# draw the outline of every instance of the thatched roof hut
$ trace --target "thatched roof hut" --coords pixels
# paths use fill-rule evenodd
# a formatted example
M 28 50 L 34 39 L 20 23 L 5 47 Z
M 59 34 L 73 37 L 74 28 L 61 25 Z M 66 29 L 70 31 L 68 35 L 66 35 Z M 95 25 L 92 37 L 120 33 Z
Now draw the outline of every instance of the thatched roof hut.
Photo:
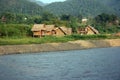
M 64 26 L 60 27 L 59 28 L 67 35 L 71 35 L 72 33 L 72 28 L 68 28 Z
M 94 34 L 99 34 L 99 31 L 93 27 L 89 25 L 85 28 L 88 30 L 88 32 L 87 30 L 88 34 L 90 29 Z
M 77 30 L 78 34 L 84 35 L 82 34 L 90 35 L 95 34 L 99 34 L 98 30 L 97 30 L 93 27 L 89 25 L 84 28 L 80 28 Z
M 31 30 L 32 31 L 36 31 L 45 30 L 45 24 L 34 24 L 34 25 Z
M 119 32 L 114 35 L 116 36 L 120 36 L 120 32 Z
M 70 28 L 64 27 L 66 26 L 59 27 L 55 27 L 55 25 L 50 25 L 40 24 L 36 24 L 32 27 L 31 31 L 33 32 L 33 36 L 37 36 L 41 37 L 51 35 L 58 36 L 71 35 L 72 33 L 72 29 Z
M 45 25 L 46 32 L 47 31 L 51 31 L 55 29 L 55 25 Z

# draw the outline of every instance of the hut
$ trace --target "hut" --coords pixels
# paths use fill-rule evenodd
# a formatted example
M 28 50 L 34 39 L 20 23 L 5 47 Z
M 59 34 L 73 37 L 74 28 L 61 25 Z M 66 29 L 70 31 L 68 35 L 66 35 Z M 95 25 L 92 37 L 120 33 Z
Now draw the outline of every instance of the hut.
M 45 35 L 55 35 L 56 33 L 55 29 L 55 25 L 45 25 L 46 33 Z
M 6 17 L 4 16 L 2 16 L 1 20 L 2 22 L 6 22 Z
M 61 29 L 62 30 L 63 30 L 66 35 L 71 35 L 72 33 L 72 28 L 68 28 L 64 26 L 60 27 Z
M 64 26 L 60 27 L 55 27 L 55 25 L 50 25 L 40 24 L 36 24 L 32 27 L 31 31 L 33 32 L 33 36 L 41 37 L 53 35 L 51 36 L 58 36 L 71 35 L 72 33 L 72 28 L 68 28 Z
M 87 34 L 89 35 L 94 34 L 99 34 L 98 30 L 97 30 L 93 27 L 89 25 L 86 27 Z
M 60 36 L 71 35 L 72 33 L 72 28 L 68 28 L 64 26 L 63 27 L 59 27 L 55 29 L 56 32 L 55 36 Z
M 119 32 L 114 35 L 115 36 L 116 36 L 120 37 L 120 32 Z
M 34 24 L 34 25 L 31 30 L 33 32 L 33 36 L 41 37 L 45 36 L 46 29 L 45 28 L 45 24 Z
M 93 27 L 89 25 L 87 27 L 83 28 L 79 28 L 77 31 L 78 34 L 84 35 L 84 34 L 88 35 L 99 34 L 98 30 L 97 30 Z

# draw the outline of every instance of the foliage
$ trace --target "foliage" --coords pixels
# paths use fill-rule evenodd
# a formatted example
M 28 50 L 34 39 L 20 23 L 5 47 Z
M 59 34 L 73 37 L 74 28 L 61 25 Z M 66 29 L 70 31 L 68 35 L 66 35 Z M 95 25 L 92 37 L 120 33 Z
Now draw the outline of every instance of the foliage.
M 74 34 L 70 36 L 66 36 L 66 37 L 71 38 L 75 40 L 85 40 L 98 39 L 105 39 L 109 36 L 105 35 L 84 35 Z
M 71 40 L 71 39 L 63 37 L 59 37 L 49 36 L 45 36 L 47 37 L 39 38 L 25 37 L 11 37 L 13 38 L 7 37 L 8 38 L 4 37 L 6 38 L 0 38 L 0 45 L 13 45 L 26 44 L 41 44 L 46 43 L 59 42 L 66 42 L 70 40 Z
M 93 17 L 98 15 L 104 12 L 105 13 L 112 14 L 110 13 L 115 14 L 116 14 L 120 16 L 120 1 L 118 0 L 67 0 L 64 2 L 60 2 L 52 3 L 48 5 L 45 7 L 48 11 L 53 13 L 57 15 L 61 15 L 65 14 L 75 16 L 81 15 L 80 14 L 85 17 L 91 17 L 91 16 Z
M 43 13 L 44 12 L 43 8 L 39 5 L 33 2 L 31 2 L 28 0 L 0 0 L 0 13 L 8 12 L 15 13 L 24 14 L 35 15 L 39 15 Z
M 99 15 L 94 18 L 95 23 L 94 21 L 93 25 L 94 24 L 93 26 L 98 30 L 99 30 L 100 33 L 115 33 L 120 31 L 119 25 L 120 27 L 119 22 L 119 17 L 118 17 L 115 15 L 111 15 L 103 13 Z
M 31 26 L 23 24 L 1 24 L 0 27 L 0 31 L 1 37 L 4 36 L 9 37 L 16 36 L 20 37 L 21 36 L 30 36 L 31 35 L 30 28 L 31 30 Z
M 118 21 L 118 17 L 114 15 L 111 15 L 103 13 L 101 14 L 96 17 L 95 18 L 96 22 L 99 23 L 103 24 L 104 23 L 111 23 L 109 22 L 114 23 L 117 19 Z
M 62 14 L 64 15 L 61 15 L 60 19 L 63 20 L 65 20 L 70 21 L 70 20 L 72 16 L 70 15 Z
M 60 16 L 65 14 L 66 15 L 79 16 L 80 19 L 81 17 L 81 15 L 85 17 L 97 16 L 98 15 L 104 12 L 105 13 L 109 13 L 109 14 L 111 13 L 117 15 L 119 15 L 120 17 L 120 0 L 102 0 L 104 1 L 98 0 L 67 0 L 63 2 L 52 3 L 45 6 L 41 6 L 37 4 L 39 4 L 39 1 L 33 0 L 0 0 L 0 14 L 3 13 L 7 12 L 20 14 L 37 15 L 41 15 L 45 13 L 43 12 L 51 12 L 57 15 L 61 15 Z

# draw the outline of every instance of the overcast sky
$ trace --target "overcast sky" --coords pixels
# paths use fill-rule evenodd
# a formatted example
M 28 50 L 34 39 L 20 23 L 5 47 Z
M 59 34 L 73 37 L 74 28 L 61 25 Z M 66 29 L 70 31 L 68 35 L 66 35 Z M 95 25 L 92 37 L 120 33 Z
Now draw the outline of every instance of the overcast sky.
M 66 1 L 64 0 L 37 0 L 43 2 L 44 3 L 48 3 L 55 2 Z

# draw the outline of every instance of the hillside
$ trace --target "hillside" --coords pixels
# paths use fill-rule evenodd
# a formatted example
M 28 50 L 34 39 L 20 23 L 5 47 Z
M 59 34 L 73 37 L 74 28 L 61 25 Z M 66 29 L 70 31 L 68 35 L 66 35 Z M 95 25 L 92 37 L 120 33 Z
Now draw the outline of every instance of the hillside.
M 120 0 L 104 0 L 102 3 L 108 6 L 110 7 L 108 8 L 112 8 L 115 12 L 116 14 L 120 16 Z
M 36 0 L 28 0 L 35 3 L 41 6 L 45 6 L 46 4 L 40 1 Z
M 42 13 L 43 12 L 43 8 L 37 4 L 33 2 L 31 2 L 28 0 L 0 0 L 0 13 L 9 12 L 16 13 L 27 14 L 34 15 L 38 14 L 38 15 Z
M 64 2 L 58 2 L 47 5 L 45 8 L 51 12 L 57 15 L 66 14 L 74 15 L 77 16 L 81 14 L 81 15 L 86 16 L 95 16 L 102 13 L 106 13 L 117 14 L 119 15 L 120 13 L 120 9 L 117 8 L 120 8 L 120 4 L 119 6 L 120 1 L 118 0 L 101 0 L 103 1 L 99 0 L 68 0 Z
M 84 17 L 88 16 L 86 17 L 97 16 L 99 14 L 104 13 L 108 13 L 118 15 L 120 16 L 120 0 L 101 0 L 103 1 L 97 0 L 67 0 L 64 2 L 58 2 L 52 3 L 47 5 L 39 1 L 35 0 L 0 0 L 0 13 L 8 12 L 15 13 L 25 14 L 34 15 L 38 15 L 42 14 L 45 10 L 52 13 L 56 15 L 68 14 L 76 16 L 82 15 Z

